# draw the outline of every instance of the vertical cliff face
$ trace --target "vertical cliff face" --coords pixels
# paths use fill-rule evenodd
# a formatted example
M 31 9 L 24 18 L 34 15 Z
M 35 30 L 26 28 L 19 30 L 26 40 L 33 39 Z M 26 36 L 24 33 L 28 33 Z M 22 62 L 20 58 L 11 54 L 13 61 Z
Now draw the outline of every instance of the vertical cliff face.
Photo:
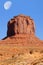
M 43 41 L 39 40 L 40 39 L 36 37 L 35 34 L 35 25 L 33 19 L 32 20 L 29 16 L 21 15 L 17 15 L 19 16 L 15 16 L 8 22 L 7 29 L 7 36 L 1 41 L 0 42 L 0 65 L 43 65 Z
M 17 16 L 16 16 L 9 21 L 8 24 L 8 28 L 7 35 L 8 37 L 16 34 L 34 34 L 35 32 L 35 25 L 33 21 L 29 16 L 19 15 Z

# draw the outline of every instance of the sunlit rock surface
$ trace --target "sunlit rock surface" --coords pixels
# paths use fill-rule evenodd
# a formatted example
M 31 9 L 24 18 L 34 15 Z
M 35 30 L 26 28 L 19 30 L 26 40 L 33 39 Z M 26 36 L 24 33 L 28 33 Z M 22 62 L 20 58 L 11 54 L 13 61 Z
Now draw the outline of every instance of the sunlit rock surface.
M 0 41 L 0 65 L 43 65 L 43 41 L 36 37 L 35 34 L 35 25 L 33 20 L 30 16 L 26 16 L 22 14 L 21 15 L 15 16 L 8 22 L 7 29 L 7 33 L 6 37 L 1 40 Z

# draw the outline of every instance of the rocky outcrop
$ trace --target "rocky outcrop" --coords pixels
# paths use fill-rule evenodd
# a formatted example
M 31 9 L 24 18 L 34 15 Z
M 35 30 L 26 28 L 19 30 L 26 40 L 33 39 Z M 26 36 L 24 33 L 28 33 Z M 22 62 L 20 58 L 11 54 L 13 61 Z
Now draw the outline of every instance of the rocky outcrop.
M 7 29 L 7 35 L 4 39 L 0 41 L 0 65 L 43 65 L 43 41 L 40 40 L 40 39 L 35 36 L 35 25 L 33 19 L 32 19 L 28 16 L 23 15 L 19 15 L 14 17 L 8 22 Z
M 8 27 L 7 36 L 11 36 L 17 34 L 34 34 L 35 32 L 35 25 L 33 21 L 29 16 L 19 15 L 17 16 L 16 16 L 9 21 L 8 23 Z

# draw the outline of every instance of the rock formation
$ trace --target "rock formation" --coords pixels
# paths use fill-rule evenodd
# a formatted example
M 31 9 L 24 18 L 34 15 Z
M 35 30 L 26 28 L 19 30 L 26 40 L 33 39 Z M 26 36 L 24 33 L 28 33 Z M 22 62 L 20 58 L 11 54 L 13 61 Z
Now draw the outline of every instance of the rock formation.
M 7 36 L 11 36 L 17 34 L 34 34 L 35 32 L 35 26 L 33 20 L 28 16 L 20 15 L 18 16 L 17 16 L 12 19 L 8 22 L 8 27 Z
M 4 39 L 3 37 L 3 40 L 0 41 L 0 65 L 43 65 L 43 41 L 42 41 L 38 38 L 35 36 L 35 25 L 33 19 L 32 20 L 29 16 L 21 15 L 23 14 L 16 16 L 15 16 L 8 22 L 7 29 L 7 35 Z

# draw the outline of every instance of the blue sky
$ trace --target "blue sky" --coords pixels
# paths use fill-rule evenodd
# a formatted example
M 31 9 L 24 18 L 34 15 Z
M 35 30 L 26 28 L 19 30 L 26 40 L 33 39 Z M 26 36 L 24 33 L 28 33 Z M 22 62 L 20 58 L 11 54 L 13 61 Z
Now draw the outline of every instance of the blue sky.
M 19 14 L 22 14 L 27 15 L 34 19 L 35 24 L 36 28 L 36 33 L 35 33 L 37 37 L 41 39 L 42 41 L 43 39 L 43 0 L 0 0 L 0 39 L 4 38 L 6 36 L 7 28 L 7 24 L 10 19 L 14 17 L 12 16 L 15 16 Z M 11 1 L 12 3 L 11 7 L 9 8 L 11 9 L 5 10 L 4 7 L 4 3 L 7 1 Z

